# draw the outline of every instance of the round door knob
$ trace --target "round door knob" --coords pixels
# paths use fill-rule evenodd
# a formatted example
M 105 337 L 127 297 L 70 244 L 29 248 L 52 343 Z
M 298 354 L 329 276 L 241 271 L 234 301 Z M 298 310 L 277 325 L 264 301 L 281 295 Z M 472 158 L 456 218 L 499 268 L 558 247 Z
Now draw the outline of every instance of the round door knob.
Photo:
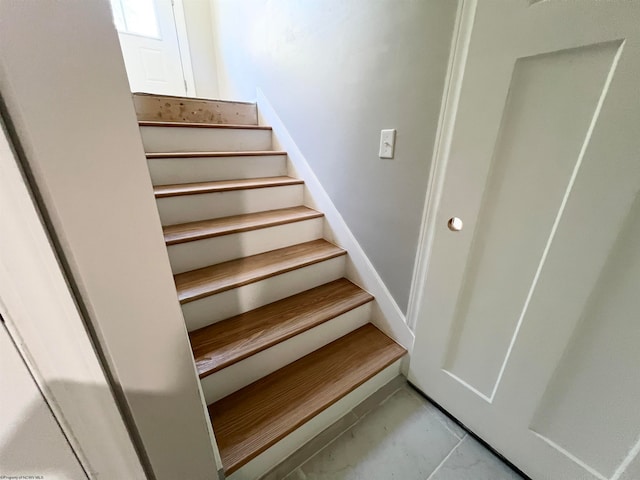
M 456 217 L 451 217 L 448 221 L 447 225 L 450 230 L 456 232 L 461 231 L 463 227 L 463 222 L 460 218 Z

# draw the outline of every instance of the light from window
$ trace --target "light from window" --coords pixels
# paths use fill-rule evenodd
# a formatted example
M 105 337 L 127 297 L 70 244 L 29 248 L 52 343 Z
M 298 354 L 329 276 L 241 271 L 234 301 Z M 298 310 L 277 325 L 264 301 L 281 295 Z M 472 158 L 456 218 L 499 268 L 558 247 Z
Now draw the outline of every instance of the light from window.
M 154 4 L 154 0 L 110 0 L 116 29 L 120 32 L 154 38 L 160 38 L 159 28 Z

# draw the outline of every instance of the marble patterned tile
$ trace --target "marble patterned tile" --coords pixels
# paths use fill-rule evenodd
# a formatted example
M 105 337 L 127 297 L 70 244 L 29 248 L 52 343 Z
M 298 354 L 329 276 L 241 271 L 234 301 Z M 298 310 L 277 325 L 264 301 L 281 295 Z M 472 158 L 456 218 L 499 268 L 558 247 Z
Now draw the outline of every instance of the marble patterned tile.
M 413 395 L 420 399 L 423 403 L 424 407 L 436 418 L 446 426 L 457 438 L 462 439 L 466 434 L 465 430 L 443 413 L 436 407 L 429 402 L 417 392 L 410 386 L 407 383 L 404 387 Z
M 364 416 L 369 413 L 383 403 L 397 391 L 398 389 L 407 387 L 408 385 L 406 378 L 399 374 L 396 378 L 380 389 L 373 395 L 365 400 L 353 409 L 353 413 L 359 418 Z
M 429 408 L 425 408 L 426 401 L 407 388 L 401 388 L 381 405 L 286 478 L 293 480 L 363 480 L 382 479 L 423 480 L 429 476 L 456 445 L 461 441 Z
M 292 472 L 288 475 L 286 476 L 284 480 L 306 480 L 307 478 L 303 471 L 299 468 L 297 468 Z
M 319 451 L 352 426 L 358 422 L 359 418 L 353 411 L 341 418 L 307 443 L 266 474 L 262 476 L 259 480 L 282 480 L 284 476 L 288 480 L 297 480 L 305 478 L 299 474 L 297 467 L 305 462 L 312 457 Z
M 522 480 L 522 477 L 517 474 L 478 442 L 470 436 L 466 436 L 451 454 L 428 480 Z

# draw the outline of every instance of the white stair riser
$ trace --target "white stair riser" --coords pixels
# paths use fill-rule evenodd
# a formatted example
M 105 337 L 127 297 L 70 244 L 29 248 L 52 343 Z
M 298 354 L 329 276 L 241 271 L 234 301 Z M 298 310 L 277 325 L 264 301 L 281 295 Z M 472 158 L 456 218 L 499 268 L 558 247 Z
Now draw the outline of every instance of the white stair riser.
M 221 370 L 201 380 L 202 389 L 208 405 L 289 364 L 302 357 L 320 348 L 369 322 L 371 311 L 371 302 L 357 308 L 291 338 L 272 347 Z
M 181 305 L 188 332 L 222 320 L 313 288 L 340 278 L 344 275 L 346 255 L 324 261 L 272 277 Z
M 228 477 L 228 480 L 256 480 L 273 468 L 301 447 L 356 407 L 395 378 L 400 372 L 401 359 L 383 370 L 334 404 L 317 415 L 245 465 Z
M 323 232 L 323 217 L 276 226 L 183 243 L 169 246 L 168 251 L 173 273 L 176 274 L 231 260 L 249 256 L 281 248 L 322 238 Z
M 168 225 L 217 218 L 235 215 L 292 207 L 302 205 L 303 199 L 303 184 L 240 190 L 192 195 L 186 195 L 158 198 L 157 203 L 162 225 Z
M 258 151 L 271 150 L 272 144 L 272 130 L 250 129 L 179 127 L 169 127 L 141 126 L 140 130 L 144 147 L 147 153 L 166 152 L 198 152 L 221 151 Z
M 207 181 L 240 179 L 279 176 L 287 176 L 286 155 L 270 155 L 268 156 L 214 157 L 186 158 L 167 158 L 149 159 L 148 163 L 153 185 L 161 185 Z

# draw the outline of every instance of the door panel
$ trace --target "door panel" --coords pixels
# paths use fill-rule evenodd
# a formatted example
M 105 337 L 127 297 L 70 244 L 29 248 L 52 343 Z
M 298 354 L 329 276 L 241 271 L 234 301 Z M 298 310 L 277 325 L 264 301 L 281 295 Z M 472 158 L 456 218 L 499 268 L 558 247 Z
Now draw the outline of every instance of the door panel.
M 459 295 L 456 302 L 452 331 L 446 358 L 445 369 L 487 396 L 491 397 L 542 253 L 572 172 L 596 103 L 600 95 L 617 48 L 616 44 L 610 43 L 521 59 L 516 62 L 501 126 L 490 167 Z M 558 98 L 562 98 L 564 103 L 562 113 L 550 115 Z M 487 342 L 483 335 L 488 327 L 491 332 L 491 342 Z
M 570 341 L 536 410 L 530 426 L 531 430 L 570 451 L 580 458 L 591 459 L 591 465 L 609 478 L 627 454 L 628 446 L 635 442 L 640 421 L 640 409 L 635 402 L 640 398 L 640 384 L 638 371 L 627 367 L 638 363 L 638 347 L 640 343 L 640 329 L 637 324 L 640 313 L 640 247 L 640 197 L 637 196 L 590 295 Z M 589 440 L 600 436 L 609 440 L 601 443 Z M 597 415 L 604 405 L 614 407 Z
M 640 348 L 640 199 L 640 2 L 493 1 L 477 2 L 465 0 L 462 14 L 470 31 L 468 44 L 459 44 L 458 59 L 463 65 L 450 144 L 440 150 L 448 152 L 442 189 L 409 374 L 410 380 L 534 478 L 618 480 L 637 467 L 637 454 L 640 447 Z M 447 230 L 447 220 L 453 216 L 461 217 L 465 226 L 459 233 Z
M 170 0 L 111 0 L 112 8 L 131 89 L 134 92 L 141 92 L 182 96 L 186 95 L 186 87 L 172 4 Z

